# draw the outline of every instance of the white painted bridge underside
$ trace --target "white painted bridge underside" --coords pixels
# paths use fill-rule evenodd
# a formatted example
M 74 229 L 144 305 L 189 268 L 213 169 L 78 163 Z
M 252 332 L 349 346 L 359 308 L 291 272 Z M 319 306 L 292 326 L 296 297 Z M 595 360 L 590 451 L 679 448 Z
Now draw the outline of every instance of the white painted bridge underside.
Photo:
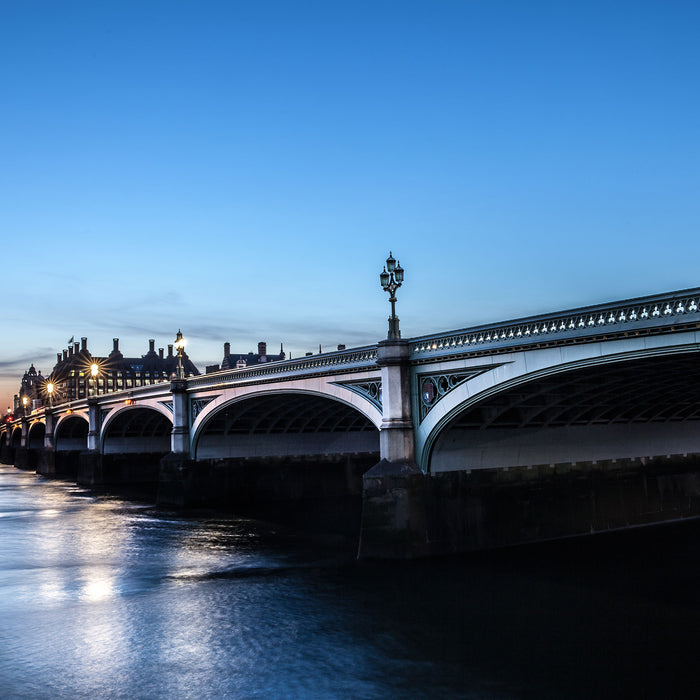
M 431 462 L 431 472 L 467 469 L 480 469 L 587 462 L 629 458 L 663 457 L 671 455 L 700 453 L 700 420 L 685 423 L 567 426 L 552 428 L 498 429 L 485 430 L 454 429 L 435 445 Z

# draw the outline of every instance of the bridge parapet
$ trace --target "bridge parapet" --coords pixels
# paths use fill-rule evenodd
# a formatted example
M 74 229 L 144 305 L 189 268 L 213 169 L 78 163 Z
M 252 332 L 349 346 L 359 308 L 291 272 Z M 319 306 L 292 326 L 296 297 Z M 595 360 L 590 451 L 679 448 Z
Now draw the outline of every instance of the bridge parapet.
M 613 337 L 618 334 L 641 333 L 650 334 L 666 332 L 672 328 L 700 323 L 700 287 L 679 292 L 637 298 L 624 301 L 584 307 L 571 310 L 519 319 L 512 321 L 463 329 L 449 333 L 424 336 L 411 339 L 411 360 L 423 361 L 466 352 L 491 353 L 523 346 L 546 343 L 571 344 L 600 336 Z
M 240 381 L 246 381 L 269 378 L 275 378 L 303 376 L 310 374 L 325 373 L 331 369 L 334 373 L 354 371 L 365 367 L 376 368 L 377 350 L 376 346 L 365 346 L 345 351 L 341 351 L 310 356 L 293 361 L 285 360 L 267 363 L 248 368 L 221 371 L 202 376 L 187 379 L 187 387 L 193 389 L 209 388 L 223 383 L 230 385 Z

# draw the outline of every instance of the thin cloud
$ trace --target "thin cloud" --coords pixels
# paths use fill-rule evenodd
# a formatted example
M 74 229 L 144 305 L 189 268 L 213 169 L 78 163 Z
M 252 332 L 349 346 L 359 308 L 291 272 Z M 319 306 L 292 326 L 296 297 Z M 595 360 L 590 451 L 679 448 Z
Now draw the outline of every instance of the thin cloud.
M 26 369 L 32 364 L 46 360 L 49 361 L 52 355 L 52 349 L 47 347 L 39 348 L 30 353 L 26 353 L 20 356 L 7 360 L 0 360 L 0 372 L 9 368 L 15 368 L 22 367 Z

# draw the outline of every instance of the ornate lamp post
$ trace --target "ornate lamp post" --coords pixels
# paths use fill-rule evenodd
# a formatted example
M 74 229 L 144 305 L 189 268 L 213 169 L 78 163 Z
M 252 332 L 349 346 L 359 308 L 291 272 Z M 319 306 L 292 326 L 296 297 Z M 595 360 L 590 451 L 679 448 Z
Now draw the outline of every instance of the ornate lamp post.
M 395 304 L 397 300 L 395 294 L 397 289 L 401 286 L 404 279 L 404 271 L 393 257 L 390 250 L 390 254 L 386 261 L 386 265 L 380 275 L 380 282 L 383 289 L 390 294 L 391 311 L 391 315 L 388 320 L 389 322 L 388 339 L 400 339 L 399 320 L 395 312 Z
M 25 395 L 23 395 L 22 398 L 23 411 L 23 415 L 26 416 L 27 414 L 27 408 L 29 401 L 28 397 Z
M 46 390 L 48 395 L 48 399 L 49 407 L 50 409 L 52 406 L 52 398 L 53 392 L 55 388 L 53 382 L 49 381 L 46 385 Z
M 178 330 L 174 344 L 177 351 L 178 362 L 177 363 L 177 379 L 184 379 L 183 356 L 184 349 L 185 345 L 185 340 L 182 335 L 180 330 Z

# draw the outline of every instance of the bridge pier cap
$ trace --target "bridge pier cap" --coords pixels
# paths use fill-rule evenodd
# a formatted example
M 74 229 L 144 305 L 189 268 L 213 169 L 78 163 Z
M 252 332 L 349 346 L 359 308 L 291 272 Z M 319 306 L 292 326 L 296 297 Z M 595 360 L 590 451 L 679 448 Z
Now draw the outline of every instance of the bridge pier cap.
M 171 452 L 175 454 L 189 456 L 190 448 L 189 411 L 187 388 L 187 381 L 183 378 L 176 378 L 171 381 L 171 389 L 173 400 L 173 427 L 171 435 Z
M 45 411 L 45 428 L 44 447 L 46 450 L 53 451 L 54 447 L 54 437 L 56 421 L 54 413 L 51 407 L 47 407 Z
M 387 339 L 378 343 L 377 364 L 381 368 L 383 417 L 380 429 L 380 455 L 382 460 L 393 462 L 411 463 L 415 461 L 414 432 L 411 414 L 412 404 L 410 390 L 409 344 L 407 340 L 397 339 Z
M 100 429 L 99 422 L 99 406 L 97 397 L 90 397 L 88 400 L 88 418 L 89 428 L 87 438 L 87 450 L 95 452 L 99 450 L 99 433 Z

